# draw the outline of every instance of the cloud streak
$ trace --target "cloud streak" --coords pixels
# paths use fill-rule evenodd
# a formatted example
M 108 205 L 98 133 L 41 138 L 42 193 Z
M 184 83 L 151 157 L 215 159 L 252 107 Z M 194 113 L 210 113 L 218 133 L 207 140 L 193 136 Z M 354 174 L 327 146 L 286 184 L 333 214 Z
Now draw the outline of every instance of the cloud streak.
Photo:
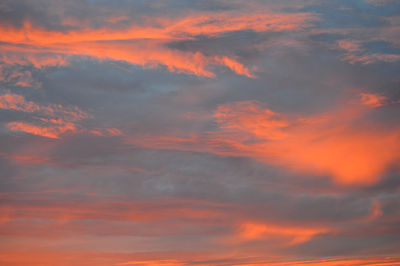
M 231 57 L 218 55 L 206 56 L 198 51 L 193 53 L 184 52 L 167 48 L 168 42 L 179 40 L 189 40 L 199 36 L 205 36 L 216 37 L 227 32 L 249 30 L 257 32 L 264 32 L 269 31 L 274 32 L 300 30 L 310 25 L 309 21 L 315 19 L 308 13 L 295 14 L 238 14 L 230 13 L 214 15 L 205 13 L 176 19 L 160 18 L 153 22 L 154 26 L 145 26 L 133 25 L 123 30 L 106 28 L 98 29 L 86 29 L 71 31 L 65 33 L 50 31 L 34 27 L 29 21 L 25 22 L 22 28 L 1 27 L 0 30 L 3 34 L 0 40 L 8 46 L 11 51 L 19 50 L 20 44 L 42 51 L 52 51 L 58 54 L 86 55 L 102 59 L 121 60 L 134 64 L 150 67 L 161 65 L 165 66 L 172 72 L 185 73 L 209 77 L 215 77 L 214 73 L 207 69 L 213 65 L 222 65 L 227 67 L 237 74 L 254 78 L 249 69 Z M 54 64 L 52 59 L 40 60 L 33 52 L 30 56 L 34 65 Z

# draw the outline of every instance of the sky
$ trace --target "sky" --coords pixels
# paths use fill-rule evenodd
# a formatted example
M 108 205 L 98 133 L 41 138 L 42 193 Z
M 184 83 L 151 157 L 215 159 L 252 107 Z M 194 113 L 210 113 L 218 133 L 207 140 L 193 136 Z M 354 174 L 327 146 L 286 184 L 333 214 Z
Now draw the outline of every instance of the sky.
M 0 5 L 0 265 L 140 265 L 145 266 L 224 265 L 329 265 L 400 265 L 400 2 L 395 0 L 209 0 L 1 0 Z

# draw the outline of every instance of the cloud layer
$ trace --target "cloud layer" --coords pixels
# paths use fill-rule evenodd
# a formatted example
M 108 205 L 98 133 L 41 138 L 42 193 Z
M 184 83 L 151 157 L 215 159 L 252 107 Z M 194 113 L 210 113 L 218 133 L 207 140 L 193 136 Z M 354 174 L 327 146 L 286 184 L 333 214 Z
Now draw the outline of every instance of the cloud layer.
M 238 0 L 65 1 L 57 0 L 18 1 L 4 0 L 0 7 L 0 264 L 15 265 L 400 265 L 400 178 L 400 102 L 398 69 L 400 65 L 400 5 L 397 1 L 345 0 L 246 1 Z

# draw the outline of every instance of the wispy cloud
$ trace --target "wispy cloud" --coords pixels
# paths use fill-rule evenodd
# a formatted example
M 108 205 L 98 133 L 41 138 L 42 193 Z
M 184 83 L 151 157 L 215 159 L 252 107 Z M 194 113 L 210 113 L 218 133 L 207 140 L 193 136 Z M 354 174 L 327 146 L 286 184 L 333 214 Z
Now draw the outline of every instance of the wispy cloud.
M 272 31 L 270 32 L 290 31 L 302 29 L 310 25 L 309 21 L 315 19 L 309 13 L 291 14 L 278 13 L 262 14 L 238 14 L 230 13 L 218 14 L 206 13 L 174 19 L 168 18 L 159 18 L 151 22 L 154 26 L 133 25 L 123 30 L 110 28 L 92 29 L 86 29 L 63 32 L 49 31 L 32 26 L 28 20 L 22 28 L 1 27 L 0 31 L 3 32 L 1 39 L 3 46 L 12 52 L 20 50 L 20 44 L 34 48 L 29 57 L 35 65 L 54 64 L 52 58 L 41 59 L 36 56 L 34 50 L 38 52 L 50 51 L 59 56 L 63 54 L 86 55 L 102 59 L 122 60 L 134 64 L 150 67 L 161 65 L 166 66 L 169 71 L 187 73 L 201 76 L 212 77 L 216 75 L 209 68 L 213 65 L 222 65 L 227 67 L 237 74 L 254 78 L 249 69 L 231 57 L 217 55 L 211 56 L 204 55 L 198 51 L 193 53 L 184 52 L 167 48 L 166 44 L 171 41 L 178 40 L 189 40 L 197 36 L 208 36 L 215 37 L 225 33 L 233 31 L 250 30 L 258 32 Z M 13 49 L 11 44 L 18 44 Z

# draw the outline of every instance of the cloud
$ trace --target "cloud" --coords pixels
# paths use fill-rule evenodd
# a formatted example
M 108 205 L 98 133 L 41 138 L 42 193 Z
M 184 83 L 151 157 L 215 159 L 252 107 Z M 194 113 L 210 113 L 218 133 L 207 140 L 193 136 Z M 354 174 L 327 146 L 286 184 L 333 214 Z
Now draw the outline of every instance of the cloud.
M 93 117 L 75 106 L 65 107 L 59 104 L 38 105 L 34 102 L 25 100 L 23 96 L 11 93 L 7 93 L 3 95 L 0 95 L 0 109 L 19 111 L 33 114 L 32 118 L 35 122 L 28 122 L 16 121 L 7 123 L 6 127 L 12 131 L 18 131 L 40 136 L 49 138 L 58 139 L 63 135 L 67 133 L 72 133 L 85 132 L 86 130 L 77 125 L 78 121 Z M 122 132 L 116 128 L 100 128 L 86 131 L 92 134 L 102 136 L 121 136 Z
M 282 115 L 267 109 L 263 109 L 262 107 L 251 102 L 247 101 L 248 102 L 239 102 L 233 105 L 228 104 L 218 107 L 214 114 L 219 126 L 227 131 L 238 132 L 240 131 L 249 133 L 259 138 L 268 139 L 281 139 L 287 136 L 283 129 L 289 126 L 289 122 Z
M 255 137 L 255 143 L 246 144 L 243 140 L 232 138 L 239 150 L 262 161 L 280 165 L 291 169 L 332 176 L 336 182 L 343 184 L 371 184 L 377 182 L 386 169 L 398 160 L 398 153 L 400 148 L 399 129 L 395 127 L 384 132 L 375 129 L 370 125 L 363 125 L 355 126 L 356 122 L 366 111 L 355 107 L 347 107 L 319 116 L 295 119 L 288 123 L 285 119 L 275 120 L 270 118 L 271 111 L 267 109 L 262 109 L 258 103 L 254 102 L 245 105 L 241 103 L 225 106 L 225 111 L 232 119 L 219 121 L 222 128 L 234 128 L 235 133 L 241 136 L 249 133 Z M 216 112 L 216 118 L 221 117 L 221 110 Z M 363 103 L 366 104 L 365 95 L 363 95 Z
M 392 62 L 396 62 L 400 60 L 400 54 L 376 53 L 369 51 L 361 46 L 360 42 L 356 42 L 347 40 L 339 40 L 337 44 L 342 49 L 346 51 L 345 55 L 342 59 L 352 64 L 359 63 L 366 65 L 381 62 L 386 62 L 390 63 Z
M 296 0 L 291 1 L 235 0 L 70 1 L 54 0 L 5 0 L 0 3 L 0 231 L 0 264 L 85 265 L 337 265 L 398 264 L 399 224 L 400 116 L 398 87 L 399 21 L 397 4 L 392 1 Z
M 91 134 L 101 136 L 120 136 L 124 134 L 119 129 L 115 128 L 107 128 L 105 129 L 94 129 L 90 131 Z
M 362 104 L 373 107 L 379 107 L 385 105 L 385 103 L 387 100 L 388 99 L 384 96 L 378 95 L 377 94 L 361 93 L 361 98 Z
M 217 36 L 230 31 L 251 30 L 256 32 L 273 31 L 293 31 L 309 26 L 308 21 L 314 19 L 309 13 L 291 14 L 278 13 L 242 14 L 227 13 L 215 15 L 204 13 L 174 19 L 168 18 L 159 18 L 151 23 L 146 19 L 148 26 L 133 25 L 123 30 L 108 28 L 73 30 L 66 32 L 49 31 L 35 27 L 27 20 L 22 28 L 15 28 L 8 26 L 0 27 L 2 46 L 11 52 L 27 49 L 20 46 L 31 47 L 33 51 L 29 56 L 31 62 L 37 66 L 60 64 L 65 64 L 60 58 L 64 54 L 87 55 L 103 59 L 122 60 L 134 64 L 150 67 L 161 65 L 166 66 L 172 72 L 185 73 L 209 77 L 215 77 L 213 71 L 206 69 L 213 65 L 222 65 L 227 67 L 237 74 L 254 78 L 249 69 L 231 57 L 218 55 L 208 56 L 198 52 L 183 52 L 166 48 L 169 41 L 190 40 L 194 36 L 202 35 L 209 36 Z M 51 59 L 48 54 L 45 59 L 39 54 L 43 52 L 54 52 L 57 60 Z
M 23 96 L 14 94 L 5 94 L 0 96 L 0 107 L 1 109 L 14 110 L 26 112 L 33 112 L 38 111 L 42 108 L 40 106 L 34 103 L 29 101 L 25 101 L 25 99 Z
M 30 113 L 34 113 L 40 117 L 35 117 L 36 123 L 40 123 L 40 125 L 24 122 L 9 122 L 6 126 L 13 131 L 19 131 L 50 138 L 58 138 L 63 134 L 67 132 L 76 132 L 77 129 L 74 123 L 75 122 L 89 117 L 89 115 L 76 107 L 66 108 L 61 105 L 52 104 L 45 106 L 39 105 L 31 101 L 26 101 L 24 97 L 20 95 L 12 94 L 8 93 L 0 96 L 0 109 L 12 110 Z
M 11 122 L 7 124 L 7 126 L 10 130 L 15 131 L 19 131 L 35 135 L 51 138 L 58 139 L 61 135 L 66 133 L 67 132 L 75 132 L 78 130 L 77 129 L 73 123 L 61 121 L 59 120 L 56 124 L 61 124 L 56 126 L 51 123 L 51 125 L 49 126 L 38 126 L 33 124 L 22 122 Z
M 318 176 L 331 176 L 336 183 L 344 185 L 371 185 L 377 183 L 388 168 L 398 163 L 400 146 L 400 129 L 394 125 L 385 131 L 377 130 L 377 125 L 362 119 L 372 110 L 362 106 L 376 106 L 375 98 L 362 94 L 359 99 L 329 112 L 308 117 L 300 117 L 296 115 L 281 114 L 263 107 L 261 103 L 255 101 L 237 102 L 219 106 L 213 115 L 220 129 L 219 131 L 212 131 L 186 138 L 163 136 L 143 136 L 139 142 L 129 138 L 127 143 L 133 142 L 148 147 L 169 149 L 192 150 L 215 153 L 227 156 L 241 156 L 250 157 L 265 163 L 279 166 L 297 172 L 303 172 Z
M 313 237 L 319 234 L 325 233 L 330 230 L 326 228 L 317 228 L 313 227 L 309 228 L 304 228 L 285 226 L 273 224 L 268 224 L 253 222 L 246 222 L 241 225 L 239 231 L 239 238 L 243 241 L 248 241 L 260 239 L 265 238 L 289 238 L 289 240 L 286 239 L 288 245 L 294 245 L 303 243 L 309 241 Z

